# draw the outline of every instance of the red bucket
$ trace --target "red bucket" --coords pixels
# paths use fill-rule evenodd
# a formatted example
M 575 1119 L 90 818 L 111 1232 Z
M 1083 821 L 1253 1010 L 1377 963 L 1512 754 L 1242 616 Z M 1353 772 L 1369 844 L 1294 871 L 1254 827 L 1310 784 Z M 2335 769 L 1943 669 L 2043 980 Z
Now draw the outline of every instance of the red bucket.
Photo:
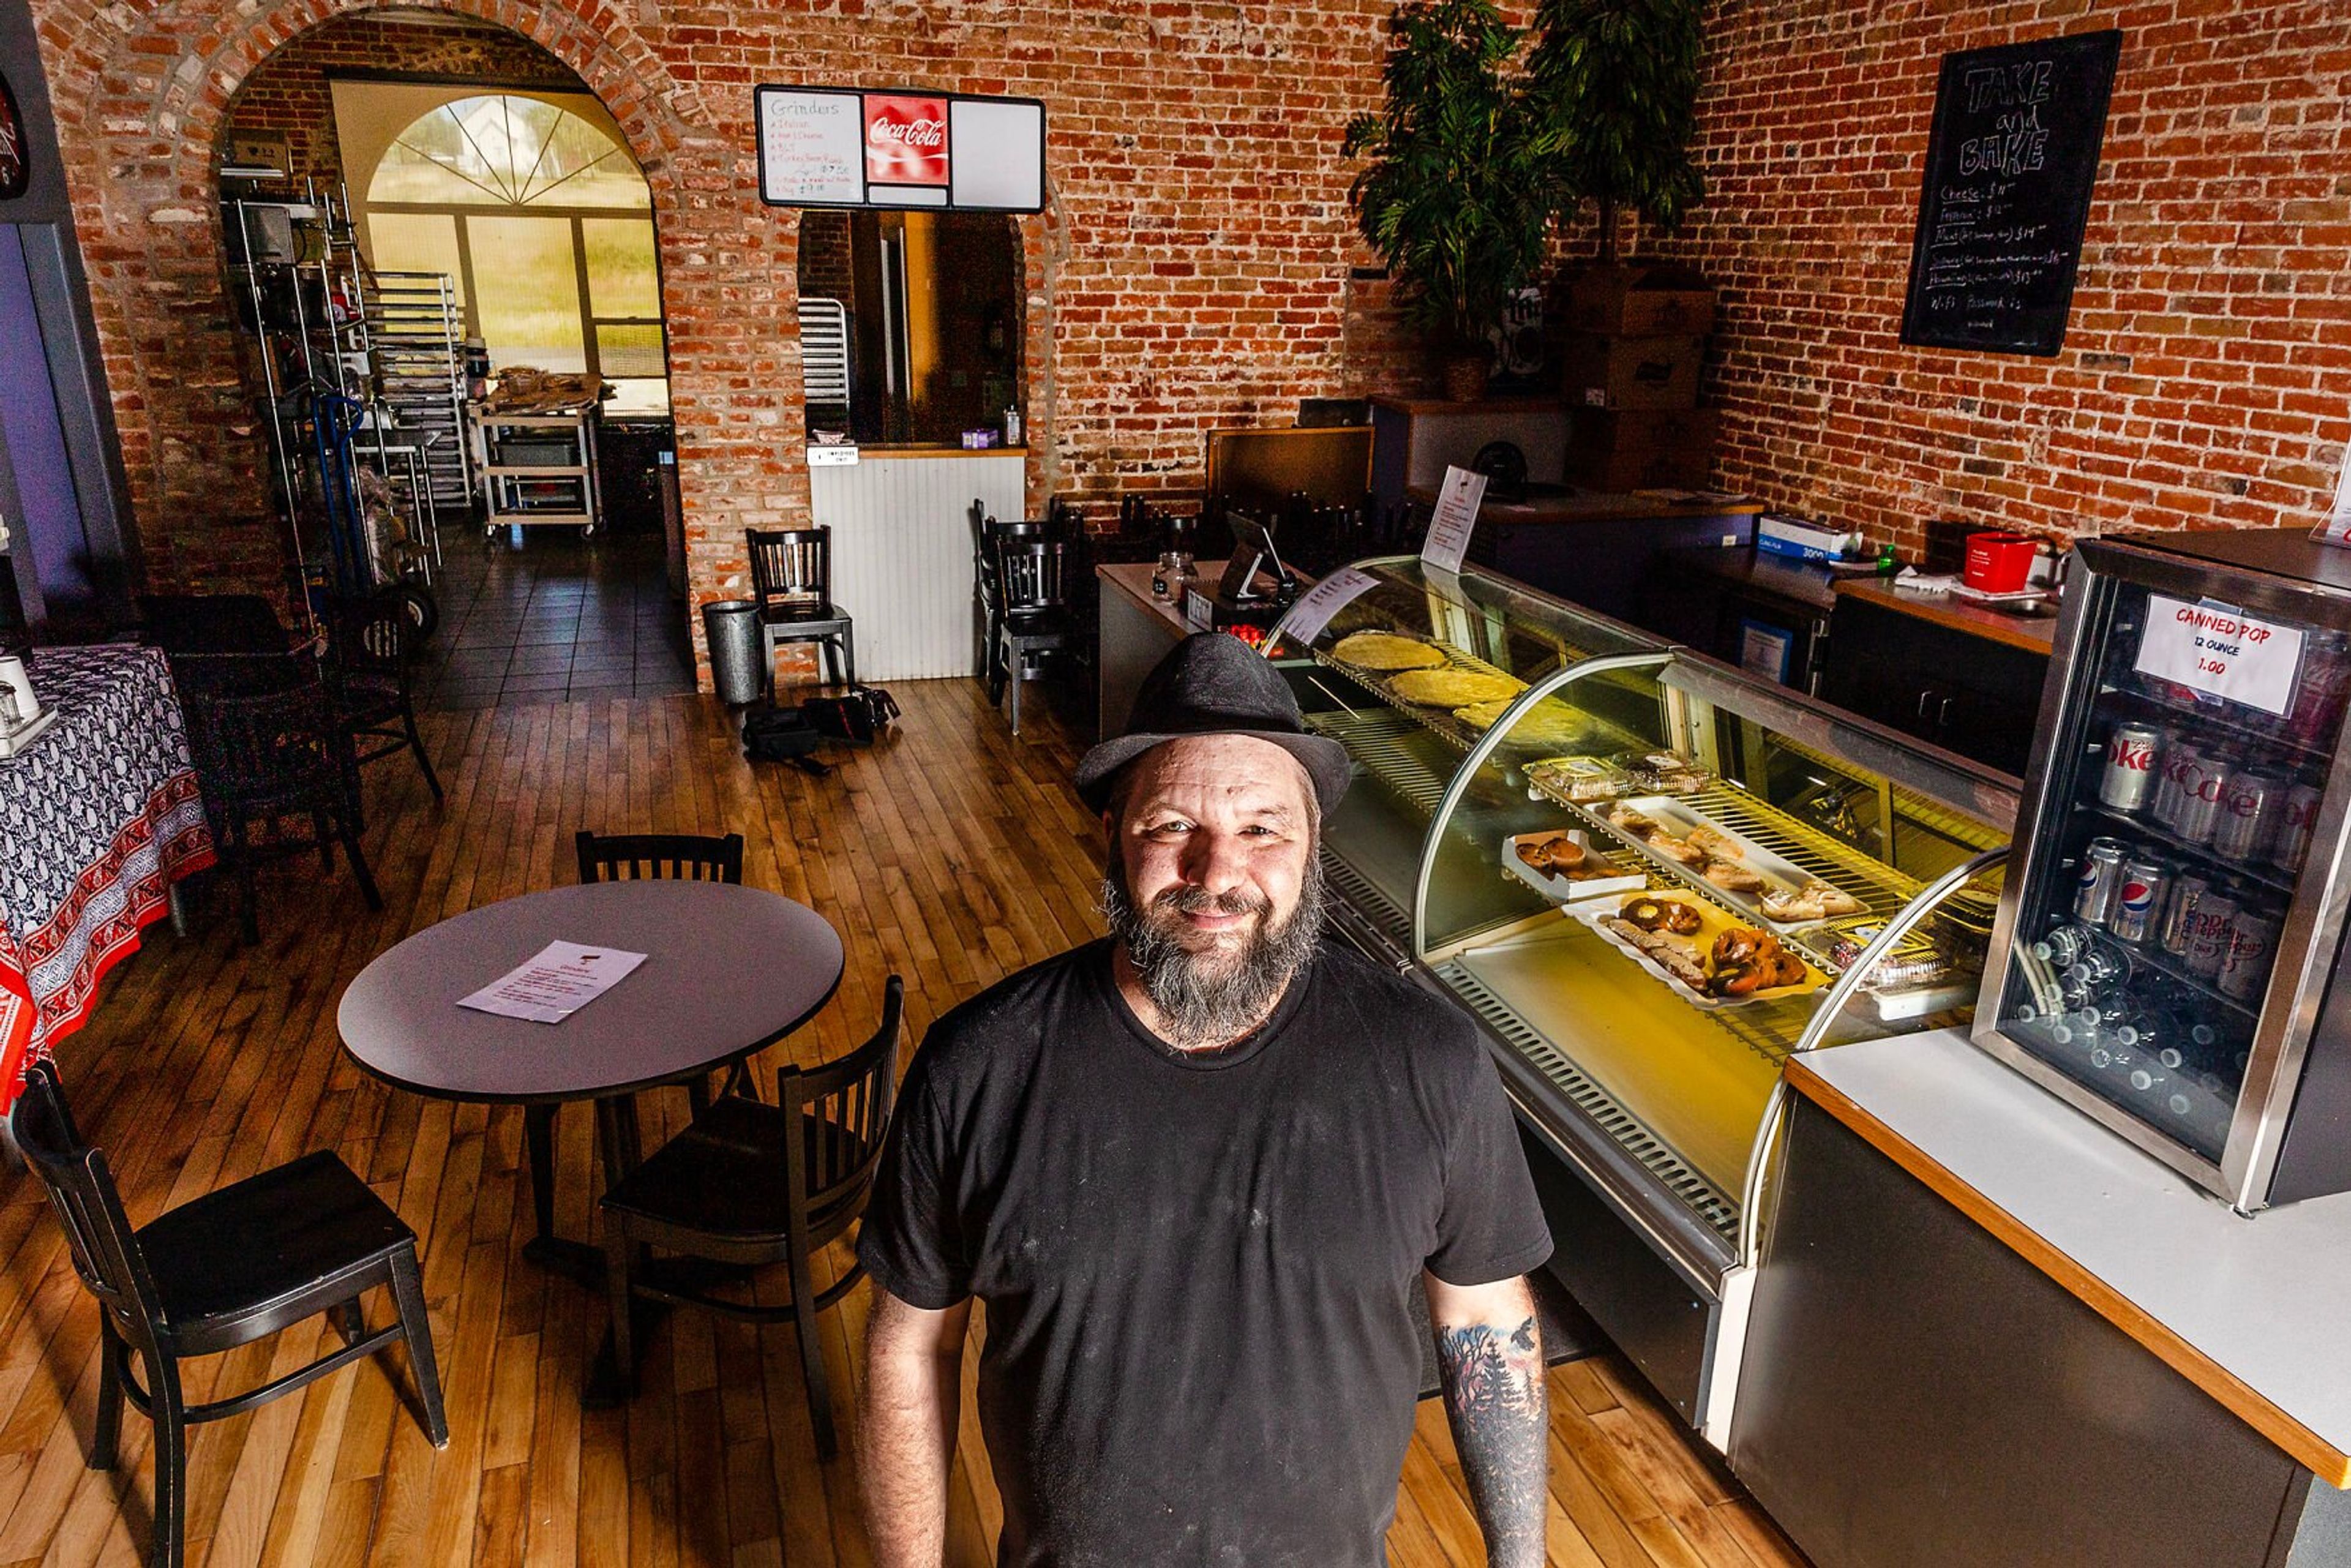
M 1963 580 L 1968 588 L 1985 593 L 2010 593 L 2026 589 L 2031 569 L 2039 549 L 2039 541 L 2032 537 L 2004 530 L 1972 533 L 1968 538 Z

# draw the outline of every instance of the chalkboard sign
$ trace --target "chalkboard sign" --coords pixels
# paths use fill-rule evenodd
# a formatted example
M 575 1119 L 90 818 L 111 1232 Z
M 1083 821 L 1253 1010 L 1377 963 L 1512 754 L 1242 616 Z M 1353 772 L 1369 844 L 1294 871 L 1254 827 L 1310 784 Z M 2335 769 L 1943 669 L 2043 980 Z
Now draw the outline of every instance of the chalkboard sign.
M 2109 31 L 1945 55 L 1921 192 L 1901 339 L 1914 344 L 2044 355 L 2058 353 L 2064 338 L 2122 35 Z

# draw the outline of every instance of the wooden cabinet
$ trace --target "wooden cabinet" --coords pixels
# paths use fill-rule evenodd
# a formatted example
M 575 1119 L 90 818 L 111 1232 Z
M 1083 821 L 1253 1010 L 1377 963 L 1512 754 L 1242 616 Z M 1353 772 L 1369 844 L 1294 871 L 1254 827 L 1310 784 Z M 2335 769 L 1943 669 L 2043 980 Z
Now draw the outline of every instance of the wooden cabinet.
M 2011 774 L 2023 774 L 2037 724 L 2048 662 L 2047 646 L 2029 632 L 2010 633 L 2012 641 L 1925 614 L 1892 600 L 1892 591 L 1880 586 L 1840 583 L 1819 695 L 1832 704 Z

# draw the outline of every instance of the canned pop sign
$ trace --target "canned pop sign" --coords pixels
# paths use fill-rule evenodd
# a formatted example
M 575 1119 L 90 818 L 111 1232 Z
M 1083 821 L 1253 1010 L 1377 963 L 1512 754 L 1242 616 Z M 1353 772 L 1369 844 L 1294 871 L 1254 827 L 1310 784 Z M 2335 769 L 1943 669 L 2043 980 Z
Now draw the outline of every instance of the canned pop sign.
M 2230 607 L 2208 601 L 2194 603 L 2150 594 L 2146 625 L 2136 666 L 2139 672 L 2187 686 L 2193 690 L 2283 716 L 2290 708 L 2305 635 L 2301 630 L 2244 615 Z
M 949 154 L 946 100 L 942 98 L 871 95 L 864 97 L 866 177 L 872 183 L 946 187 L 949 183 Z

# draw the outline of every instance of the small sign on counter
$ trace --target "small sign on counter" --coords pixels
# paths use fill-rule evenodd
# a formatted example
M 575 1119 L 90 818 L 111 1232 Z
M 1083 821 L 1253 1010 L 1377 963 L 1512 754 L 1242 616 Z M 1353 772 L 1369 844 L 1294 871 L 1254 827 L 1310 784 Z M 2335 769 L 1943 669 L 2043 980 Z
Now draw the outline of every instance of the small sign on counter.
M 460 999 L 457 1005 L 480 1011 L 541 1023 L 559 1023 L 619 983 L 643 963 L 648 955 L 554 940 L 531 959 L 485 988 Z
M 1342 569 L 1321 580 L 1296 601 L 1276 628 L 1277 635 L 1301 644 L 1313 643 L 1339 611 L 1375 585 L 1378 580 L 1360 570 L 1353 567 Z
M 1423 565 L 1455 573 L 1460 570 L 1488 483 L 1487 476 L 1449 465 L 1427 529 L 1420 557 Z
M 2283 716 L 2291 708 L 2304 639 L 2301 630 L 2244 615 L 2231 607 L 2209 601 L 2195 603 L 2150 594 L 2136 670 L 2199 692 Z

